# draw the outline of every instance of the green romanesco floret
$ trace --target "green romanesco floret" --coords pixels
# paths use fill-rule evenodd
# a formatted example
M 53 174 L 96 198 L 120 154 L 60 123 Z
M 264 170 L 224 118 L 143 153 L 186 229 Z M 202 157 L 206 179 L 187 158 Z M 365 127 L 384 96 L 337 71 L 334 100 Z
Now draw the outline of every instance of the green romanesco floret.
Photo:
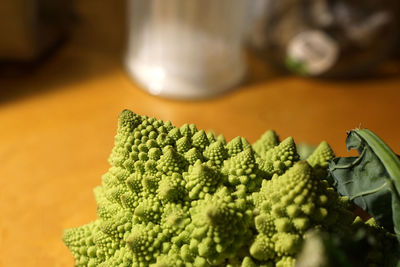
M 269 150 L 275 146 L 279 144 L 279 139 L 275 132 L 271 130 L 270 130 L 268 131 L 267 131 L 261 136 L 259 140 L 255 142 L 252 146 L 255 152 L 259 155 L 263 157 L 264 157 L 265 153 Z
M 102 178 L 102 185 L 94 189 L 97 206 L 98 220 L 83 226 L 65 230 L 63 239 L 75 258 L 76 266 L 131 266 L 136 267 L 153 266 L 157 267 L 178 266 L 200 267 L 211 266 L 271 266 L 290 267 L 294 265 L 296 256 L 303 242 L 305 232 L 313 227 L 330 231 L 351 229 L 351 216 L 347 210 L 347 200 L 340 198 L 328 185 L 322 174 L 333 154 L 325 142 L 305 161 L 300 161 L 293 139 L 289 137 L 281 142 L 273 131 L 266 132 L 253 146 L 244 137 L 237 137 L 228 142 L 223 137 L 197 129 L 193 124 L 175 127 L 171 123 L 135 114 L 125 109 L 119 117 L 115 145 L 109 158 L 110 169 Z
M 352 233 L 346 232 L 336 232 L 328 233 L 319 229 L 312 229 L 306 233 L 303 247 L 296 260 L 296 267 L 315 267 L 324 266 L 328 267 L 339 266 L 355 266 L 376 267 L 380 266 L 391 267 L 398 266 L 398 260 L 400 255 L 397 243 L 396 236 L 377 224 L 375 220 L 372 218 L 365 222 L 360 217 L 356 217 L 350 229 Z
M 299 161 L 281 176 L 274 175 L 271 180 L 264 180 L 259 192 L 253 193 L 253 198 L 256 210 L 259 215 L 255 216 L 255 224 L 258 234 L 250 248 L 250 254 L 256 259 L 261 261 L 274 260 L 278 266 L 292 266 L 293 261 L 300 249 L 303 241 L 305 232 L 311 228 L 321 228 L 327 231 L 336 231 L 350 226 L 352 221 L 352 215 L 347 209 L 347 202 L 332 191 L 325 180 L 321 179 L 314 174 L 313 169 L 306 161 Z

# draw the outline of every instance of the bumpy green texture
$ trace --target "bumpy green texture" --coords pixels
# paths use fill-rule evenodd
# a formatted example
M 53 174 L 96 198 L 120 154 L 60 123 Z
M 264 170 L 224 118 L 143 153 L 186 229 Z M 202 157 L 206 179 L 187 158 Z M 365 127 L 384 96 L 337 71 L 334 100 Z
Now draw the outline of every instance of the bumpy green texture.
M 351 215 L 347 210 L 347 200 L 340 198 L 324 179 L 324 172 L 334 154 L 324 141 L 306 161 L 300 161 L 293 138 L 288 137 L 280 143 L 274 131 L 268 131 L 252 146 L 245 138 L 237 137 L 226 143 L 224 137 L 198 130 L 194 125 L 184 125 L 179 128 L 168 122 L 137 115 L 127 109 L 120 114 L 115 144 L 109 159 L 111 166 L 109 170 L 102 178 L 102 185 L 94 189 L 97 206 L 98 219 L 84 226 L 65 230 L 63 239 L 75 258 L 77 266 L 131 266 L 135 267 L 150 266 L 158 267 L 187 266 L 203 267 L 208 266 L 265 266 L 292 267 L 303 242 L 305 232 L 313 227 L 328 231 L 347 231 L 351 224 Z
M 399 249 L 397 243 L 396 237 L 377 224 L 373 217 L 364 223 L 361 218 L 357 217 L 354 221 L 351 228 L 352 234 L 344 233 L 328 233 L 316 230 L 312 230 L 307 233 L 303 247 L 296 260 L 296 267 L 334 267 L 338 266 L 349 267 L 397 267 L 396 261 L 398 261 L 400 256 Z

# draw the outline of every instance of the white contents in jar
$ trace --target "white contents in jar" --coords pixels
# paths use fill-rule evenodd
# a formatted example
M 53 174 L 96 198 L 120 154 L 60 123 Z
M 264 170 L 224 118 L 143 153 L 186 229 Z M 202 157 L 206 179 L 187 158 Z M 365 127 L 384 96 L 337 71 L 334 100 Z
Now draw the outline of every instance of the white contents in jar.
M 220 37 L 217 33 L 213 34 L 212 29 L 206 32 L 203 29 L 188 25 L 181 25 L 177 23 L 169 23 L 163 24 L 159 23 L 155 25 L 153 24 L 144 25 L 140 32 L 131 36 L 130 45 L 126 59 L 127 68 L 133 77 L 152 94 L 175 98 L 199 98 L 217 94 L 231 88 L 241 80 L 245 71 L 241 42 Z

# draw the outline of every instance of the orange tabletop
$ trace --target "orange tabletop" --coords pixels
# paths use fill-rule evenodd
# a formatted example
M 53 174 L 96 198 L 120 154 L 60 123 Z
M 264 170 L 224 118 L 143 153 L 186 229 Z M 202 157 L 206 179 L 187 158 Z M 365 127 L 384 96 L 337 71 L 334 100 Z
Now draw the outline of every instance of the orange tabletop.
M 96 206 L 92 189 L 101 182 L 101 176 L 108 168 L 107 158 L 112 148 L 119 112 L 127 108 L 139 114 L 151 116 L 170 121 L 177 126 L 187 123 L 195 123 L 199 129 L 211 130 L 224 134 L 227 140 L 239 135 L 253 142 L 267 129 L 274 129 L 282 138 L 293 136 L 296 141 L 316 144 L 323 140 L 329 141 L 338 156 L 346 154 L 344 143 L 347 130 L 361 126 L 373 130 L 400 153 L 400 79 L 398 75 L 356 81 L 338 82 L 279 76 L 263 78 L 259 75 L 250 76 L 247 82 L 235 90 L 216 98 L 190 102 L 162 99 L 148 94 L 137 87 L 123 69 L 119 55 L 120 48 L 107 38 L 107 34 L 120 36 L 107 26 L 96 29 L 89 25 L 83 30 L 77 30 L 75 37 L 35 71 L 16 78 L 0 78 L 0 266 L 73 266 L 73 258 L 61 240 L 63 229 L 78 226 L 96 219 Z M 102 31 L 105 35 L 87 35 L 88 31 L 98 33 Z M 103 42 L 101 46 L 93 47 L 91 41 Z

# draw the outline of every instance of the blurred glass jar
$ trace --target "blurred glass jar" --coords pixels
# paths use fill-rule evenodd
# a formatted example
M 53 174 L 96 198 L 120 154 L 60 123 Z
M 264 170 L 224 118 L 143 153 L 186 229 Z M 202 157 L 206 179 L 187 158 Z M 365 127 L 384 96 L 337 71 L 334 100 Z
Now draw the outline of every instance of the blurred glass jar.
M 145 90 L 154 95 L 159 95 L 170 98 L 192 99 L 212 96 L 232 88 L 242 80 L 246 69 L 243 52 L 243 44 L 247 17 L 246 0 L 128 0 L 129 39 L 125 60 L 126 68 L 131 75 Z
M 364 75 L 375 68 L 377 64 L 390 56 L 395 46 L 396 35 L 399 31 L 398 22 L 398 0 L 279 0 L 254 0 L 252 9 L 255 10 L 254 26 L 250 35 L 250 43 L 260 56 L 275 64 L 292 72 L 306 76 L 321 77 L 351 77 Z

